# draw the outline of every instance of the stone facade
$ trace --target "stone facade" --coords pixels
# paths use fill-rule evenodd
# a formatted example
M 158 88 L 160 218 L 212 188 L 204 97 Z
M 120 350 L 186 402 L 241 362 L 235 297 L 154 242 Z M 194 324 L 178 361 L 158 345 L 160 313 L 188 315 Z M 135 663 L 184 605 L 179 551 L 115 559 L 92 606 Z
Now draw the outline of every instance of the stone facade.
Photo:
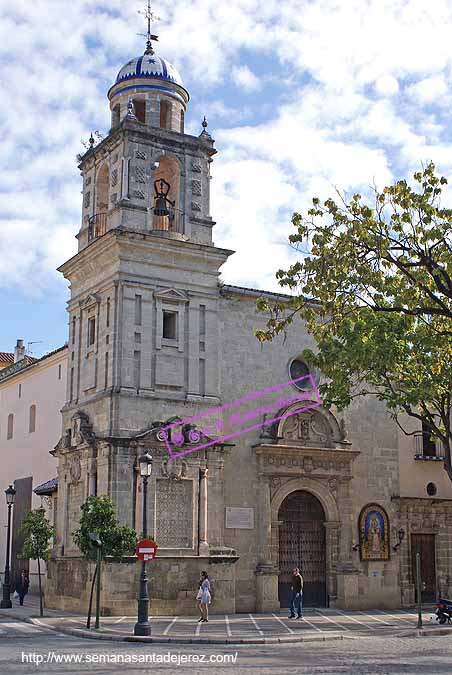
M 312 341 L 301 321 L 296 321 L 286 337 L 261 347 L 253 332 L 265 325 L 266 317 L 256 310 L 256 299 L 262 295 L 284 301 L 285 297 L 219 284 L 220 268 L 233 252 L 214 246 L 209 205 L 210 163 L 216 150 L 205 127 L 199 137 L 187 135 L 175 126 L 161 126 L 155 113 L 139 122 L 121 99 L 120 112 L 109 135 L 81 159 L 84 195 L 78 254 L 59 268 L 72 288 L 68 308 L 70 325 L 67 400 L 63 410 L 62 437 L 54 452 L 58 459 L 58 498 L 57 537 L 49 572 L 47 604 L 74 610 L 85 607 L 91 572 L 72 541 L 81 505 L 90 494 L 108 494 L 114 501 L 119 519 L 140 531 L 142 499 L 136 460 L 144 449 L 150 449 L 154 462 L 149 488 L 148 535 L 155 537 L 160 551 L 150 568 L 153 613 L 192 613 L 200 570 L 207 569 L 213 581 L 216 611 L 278 610 L 287 585 L 287 569 L 296 564 L 306 565 L 306 588 L 317 602 L 342 608 L 393 607 L 414 602 L 408 540 L 414 527 L 424 528 L 423 513 L 431 514 L 431 529 L 437 538 L 438 590 L 448 592 L 452 566 L 450 557 L 452 530 L 445 506 L 436 507 L 431 499 L 412 505 L 400 493 L 399 435 L 383 404 L 368 400 L 357 400 L 343 416 L 318 404 L 303 413 L 289 405 L 279 410 L 280 422 L 267 426 L 261 415 L 257 427 L 226 442 L 187 421 L 208 410 L 289 380 L 291 364 Z M 107 613 L 130 613 L 136 605 L 138 567 L 129 561 L 105 563 L 102 603 Z M 364 561 L 357 521 L 364 506 L 371 503 L 384 510 L 389 522 L 388 556 Z M 186 456 L 169 456 L 163 427 L 176 424 Z M 149 75 L 129 85 L 149 94 L 147 106 L 160 101 L 155 80 Z M 158 191 L 161 180 L 169 186 L 165 197 Z M 398 532 L 403 526 L 408 538 L 400 544 Z M 238 521 L 226 523 L 226 509 Z M 207 439 L 207 447 L 196 451 L 196 445 Z M 293 509 L 306 525 L 300 529 Z M 249 400 L 241 408 L 250 412 Z

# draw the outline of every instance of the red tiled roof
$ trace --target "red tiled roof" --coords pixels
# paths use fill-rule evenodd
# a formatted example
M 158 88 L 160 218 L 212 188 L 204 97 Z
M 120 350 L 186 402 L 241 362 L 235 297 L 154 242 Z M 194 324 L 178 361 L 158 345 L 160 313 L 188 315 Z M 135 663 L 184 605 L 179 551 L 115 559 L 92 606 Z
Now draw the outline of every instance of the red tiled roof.
M 14 363 L 14 353 L 4 352 L 0 352 L 0 362 Z

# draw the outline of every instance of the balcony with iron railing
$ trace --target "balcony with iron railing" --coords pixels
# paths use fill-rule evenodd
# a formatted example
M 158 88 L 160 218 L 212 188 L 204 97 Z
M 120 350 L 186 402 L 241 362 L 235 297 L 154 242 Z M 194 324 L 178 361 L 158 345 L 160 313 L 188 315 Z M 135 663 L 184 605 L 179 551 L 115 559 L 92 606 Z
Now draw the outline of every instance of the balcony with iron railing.
M 105 234 L 107 230 L 107 221 L 108 215 L 106 212 L 96 214 L 89 218 L 88 225 L 88 242 L 98 238 Z
M 432 438 L 430 434 L 419 432 L 414 435 L 414 444 L 415 452 L 414 459 L 422 461 L 444 461 L 444 456 L 443 454 L 440 440 Z

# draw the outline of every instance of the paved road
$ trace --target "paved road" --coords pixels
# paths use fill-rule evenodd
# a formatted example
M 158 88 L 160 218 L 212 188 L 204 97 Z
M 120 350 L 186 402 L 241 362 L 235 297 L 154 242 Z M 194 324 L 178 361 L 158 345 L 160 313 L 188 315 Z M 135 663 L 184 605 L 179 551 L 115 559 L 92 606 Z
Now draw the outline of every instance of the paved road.
M 29 626 L 18 628 L 8 625 L 15 622 L 0 620 L 0 626 L 5 632 L 0 637 L 0 674 L 15 675 L 26 673 L 54 674 L 97 673 L 101 675 L 115 675 L 126 672 L 141 675 L 152 673 L 171 675 L 178 673 L 190 675 L 299 675 L 451 675 L 452 641 L 451 637 L 401 638 L 375 635 L 332 642 L 308 643 L 292 645 L 252 645 L 233 648 L 188 645 L 184 647 L 122 643 L 78 639 Z M 169 656 L 202 659 L 202 663 L 160 665 L 155 661 Z M 127 659 L 137 660 L 147 658 L 149 664 L 127 663 Z M 235 663 L 217 663 L 228 658 L 235 659 Z M 48 662 L 37 663 L 38 658 Z

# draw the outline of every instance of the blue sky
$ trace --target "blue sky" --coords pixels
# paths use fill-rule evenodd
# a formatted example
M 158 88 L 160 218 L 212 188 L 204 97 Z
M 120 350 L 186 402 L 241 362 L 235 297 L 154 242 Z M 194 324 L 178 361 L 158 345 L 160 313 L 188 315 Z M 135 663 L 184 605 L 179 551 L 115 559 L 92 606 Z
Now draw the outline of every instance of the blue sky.
M 374 182 L 381 186 L 417 170 L 422 162 L 432 159 L 443 174 L 452 178 L 452 0 L 349 0 L 228 0 L 176 0 L 153 7 L 161 18 L 154 28 L 160 36 L 157 52 L 177 66 L 191 95 L 186 130 L 197 135 L 205 113 L 218 150 L 213 167 L 211 213 L 215 221 L 214 243 L 238 251 L 222 269 L 224 282 L 275 290 L 275 270 L 288 264 L 294 255 L 286 243 L 292 210 L 306 210 L 312 196 L 327 197 L 337 188 L 348 193 L 367 190 Z M 75 159 L 92 130 L 109 130 L 109 112 L 106 94 L 122 64 L 143 51 L 144 39 L 136 35 L 146 27 L 138 12 L 145 0 L 78 0 L 69 4 L 56 0 L 17 0 L 0 9 L 0 78 L 2 89 L 0 124 L 1 199 L 0 204 L 0 350 L 13 350 L 16 338 L 41 342 L 30 347 L 37 356 L 65 342 L 67 286 L 55 268 L 76 252 L 74 236 L 80 226 L 81 182 Z

